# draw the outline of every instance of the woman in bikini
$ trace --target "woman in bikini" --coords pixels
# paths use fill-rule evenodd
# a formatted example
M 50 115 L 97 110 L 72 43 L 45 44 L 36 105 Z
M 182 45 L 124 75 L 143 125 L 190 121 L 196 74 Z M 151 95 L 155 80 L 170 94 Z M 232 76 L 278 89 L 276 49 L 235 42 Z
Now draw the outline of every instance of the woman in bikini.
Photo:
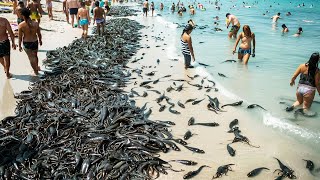
M 19 35 L 19 40 L 18 44 L 20 53 L 22 51 L 22 47 L 21 45 L 23 41 L 24 50 L 26 53 L 29 59 L 31 65 L 34 71 L 35 75 L 38 75 L 38 71 L 40 71 L 40 67 L 38 65 L 38 58 L 37 54 L 38 50 L 38 44 L 42 45 L 42 37 L 40 32 L 40 28 L 38 23 L 34 21 L 32 21 L 30 17 L 31 13 L 29 9 L 26 8 L 22 8 L 24 9 L 21 9 L 21 15 L 23 16 L 24 20 L 24 21 L 20 23 L 18 27 Z
M 255 55 L 255 34 L 251 32 L 250 28 L 248 25 L 244 25 L 243 28 L 243 32 L 239 34 L 234 47 L 233 52 L 234 54 L 236 51 L 236 49 L 240 40 L 242 41 L 238 50 L 238 59 L 244 63 L 245 65 L 247 64 L 251 54 L 251 42 L 253 42 L 252 56 L 254 57 Z
M 318 67 L 319 59 L 319 53 L 317 52 L 312 54 L 308 62 L 304 64 L 299 65 L 299 66 L 293 75 L 292 80 L 291 78 L 290 86 L 293 86 L 298 75 L 300 75 L 300 78 L 296 94 L 297 99 L 291 107 L 287 107 L 285 111 L 292 111 L 296 106 L 303 105 L 303 110 L 309 110 L 312 104 L 315 94 L 316 90 L 318 91 L 319 97 L 320 95 L 320 72 Z
M 31 12 L 31 16 L 30 16 L 33 21 L 37 20 L 38 24 L 40 24 L 40 18 L 42 17 L 41 13 L 41 9 L 40 5 L 37 0 L 32 0 L 32 2 L 28 3 L 28 6 L 27 6 Z

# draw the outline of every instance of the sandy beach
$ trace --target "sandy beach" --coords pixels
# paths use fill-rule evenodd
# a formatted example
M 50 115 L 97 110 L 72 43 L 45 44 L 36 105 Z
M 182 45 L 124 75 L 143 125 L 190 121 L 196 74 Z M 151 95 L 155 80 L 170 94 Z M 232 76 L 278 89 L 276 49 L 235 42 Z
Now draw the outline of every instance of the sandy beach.
M 286 165 L 293 169 L 297 179 L 305 180 L 320 179 L 320 174 L 312 174 L 305 168 L 306 164 L 302 159 L 311 159 L 315 164 L 315 169 L 320 167 L 320 156 L 316 150 L 303 145 L 294 139 L 259 123 L 249 112 L 254 111 L 258 113 L 262 109 L 247 109 L 248 104 L 236 107 L 227 106 L 217 114 L 207 109 L 208 97 L 217 97 L 221 105 L 232 103 L 235 101 L 221 94 L 219 84 L 213 87 L 218 89 L 206 92 L 207 88 L 199 89 L 186 83 L 200 84 L 203 79 L 203 87 L 213 85 L 208 80 L 209 75 L 206 68 L 195 63 L 196 68 L 184 70 L 183 59 L 179 47 L 174 46 L 176 30 L 173 23 L 164 21 L 160 16 L 150 17 L 143 17 L 141 12 L 136 16 L 127 18 L 135 20 L 146 27 L 141 30 L 142 39 L 140 43 L 141 48 L 131 60 L 137 61 L 128 65 L 134 79 L 124 90 L 129 92 L 134 88 L 141 96 L 145 91 L 149 95 L 145 97 L 137 96 L 133 98 L 140 107 L 147 103 L 147 107 L 153 109 L 149 119 L 154 120 L 171 121 L 177 124 L 170 128 L 175 138 L 182 138 L 188 129 L 194 134 L 187 142 L 189 146 L 198 148 L 205 151 L 205 154 L 193 153 L 177 143 L 181 151 L 175 151 L 171 150 L 167 153 L 161 153 L 161 158 L 167 161 L 174 160 L 191 160 L 199 163 L 194 166 L 187 166 L 174 162 L 170 162 L 174 170 L 185 170 L 181 172 L 175 172 L 168 170 L 168 175 L 161 174 L 160 179 L 182 179 L 187 172 L 196 170 L 203 164 L 211 167 L 205 168 L 192 179 L 211 179 L 215 174 L 218 167 L 227 164 L 233 164 L 232 171 L 228 172 L 228 176 L 223 175 L 221 179 L 247 179 L 247 173 L 258 167 L 266 167 L 271 170 L 261 172 L 255 179 L 274 179 L 278 174 L 272 172 L 280 167 L 274 157 L 278 158 Z M 11 51 L 11 71 L 13 78 L 5 81 L 3 71 L 0 72 L 1 79 L 0 84 L 0 119 L 14 114 L 15 102 L 14 94 L 28 89 L 29 84 L 38 79 L 32 76 L 31 68 L 25 52 L 16 51 Z M 63 4 L 54 2 L 54 21 L 49 21 L 47 14 L 43 16 L 41 25 L 44 45 L 39 48 L 39 63 L 43 69 L 42 61 L 46 59 L 46 52 L 61 47 L 66 46 L 81 35 L 81 30 L 77 28 L 72 29 L 70 24 L 65 23 L 65 16 L 60 12 Z M 229 122 L 238 118 L 241 134 L 249 138 L 251 144 L 260 148 L 256 148 L 240 142 L 230 144 L 236 151 L 236 155 L 232 158 L 228 153 L 226 145 L 231 143 L 234 137 L 234 133 L 226 133 L 229 129 Z M 169 106 L 165 100 L 159 103 L 167 106 L 163 112 L 159 112 L 160 105 L 155 101 L 160 95 L 152 91 L 156 90 L 169 97 L 171 102 L 176 105 L 172 108 L 181 114 L 174 114 L 168 111 Z M 215 122 L 220 125 L 216 127 L 194 126 L 188 126 L 188 120 L 193 116 L 196 122 L 207 123 Z M 159 83 L 150 83 L 151 89 L 139 86 L 143 82 L 149 80 L 155 81 L 159 79 Z M 203 99 L 199 104 L 184 103 L 192 98 Z M 11 14 L 3 15 L 10 21 L 16 18 Z M 143 71 L 140 76 L 134 72 L 135 68 Z M 186 105 L 184 109 L 177 105 L 178 101 Z M 180 92 L 175 90 L 183 83 L 183 88 Z M 156 73 L 152 76 L 144 75 L 153 71 Z M 169 86 L 173 87 L 173 91 L 167 92 Z M 196 75 L 200 75 L 192 80 L 188 76 L 193 77 Z M 162 78 L 170 74 L 172 77 Z M 218 71 L 212 76 L 217 76 Z M 185 80 L 180 82 L 175 80 Z

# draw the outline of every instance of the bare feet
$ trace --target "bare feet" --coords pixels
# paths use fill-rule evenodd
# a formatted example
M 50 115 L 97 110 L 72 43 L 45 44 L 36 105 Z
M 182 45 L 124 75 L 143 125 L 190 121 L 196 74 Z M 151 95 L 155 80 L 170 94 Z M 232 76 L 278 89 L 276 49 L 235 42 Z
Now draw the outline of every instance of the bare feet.
M 9 79 L 12 78 L 12 74 L 10 73 L 7 74 L 6 72 L 6 76 L 8 80 Z

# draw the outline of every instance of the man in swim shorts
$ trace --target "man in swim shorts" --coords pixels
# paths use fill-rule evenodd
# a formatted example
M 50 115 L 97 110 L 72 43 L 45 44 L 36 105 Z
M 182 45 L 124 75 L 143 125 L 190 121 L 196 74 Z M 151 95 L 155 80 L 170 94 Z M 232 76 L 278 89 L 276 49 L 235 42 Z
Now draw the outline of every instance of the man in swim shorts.
M 230 38 L 234 37 L 235 39 L 237 36 L 237 34 L 240 28 L 240 23 L 237 17 L 229 13 L 226 14 L 227 22 L 227 30 L 231 22 L 232 24 L 232 26 L 228 34 L 229 39 Z
M 94 20 L 93 25 L 96 21 L 97 27 L 98 36 L 99 35 L 101 35 L 101 33 L 100 29 L 102 28 L 102 35 L 104 32 L 104 27 L 106 16 L 105 12 L 103 8 L 99 7 L 99 1 L 97 1 L 96 0 L 95 5 L 96 6 L 93 11 L 94 16 Z
M 40 18 L 42 17 L 41 13 L 41 9 L 40 4 L 37 0 L 31 0 L 33 1 L 28 4 L 28 8 L 31 12 L 31 17 L 30 15 L 31 20 L 35 20 L 33 21 L 37 20 L 38 24 L 40 24 Z
M 18 28 L 19 34 L 19 43 L 18 43 L 20 53 L 22 50 L 22 42 L 24 47 L 25 48 L 23 48 L 27 55 L 34 72 L 35 75 L 38 75 L 38 71 L 40 71 L 40 67 L 38 65 L 38 55 L 37 57 L 38 48 L 39 44 L 42 45 L 42 36 L 40 32 L 40 28 L 38 23 L 34 21 L 31 20 L 30 15 L 31 13 L 29 9 L 25 8 L 24 7 L 21 11 L 21 15 L 23 16 L 24 20 L 23 22 L 19 24 Z
M 277 15 L 275 15 L 272 17 L 270 18 L 273 19 L 273 22 L 277 22 L 278 19 L 280 19 L 280 13 L 277 13 Z
M 11 26 L 8 20 L 5 18 L 0 17 L 0 62 L 4 68 L 4 71 L 8 79 L 12 77 L 12 76 L 9 71 L 10 69 L 10 42 L 9 40 L 8 35 L 9 33 L 12 43 L 12 47 L 15 51 L 16 47 L 15 42 L 15 37 L 12 30 Z
M 69 13 L 71 16 L 71 24 L 73 28 L 75 27 L 74 24 L 74 17 L 78 14 L 78 10 L 79 6 L 80 5 L 78 0 L 67 0 L 67 9 L 69 9 Z
M 148 2 L 148 0 L 146 0 L 143 4 L 143 17 L 145 13 L 146 16 L 147 18 L 147 13 L 149 5 Z
M 81 8 L 79 8 L 77 16 L 78 22 L 79 25 L 81 26 L 83 31 L 82 36 L 84 39 L 85 40 L 86 40 L 88 31 L 88 26 L 90 23 L 90 18 L 89 11 L 85 6 L 85 2 L 81 2 Z
M 25 8 L 25 6 L 23 2 L 24 1 L 19 1 L 18 6 L 15 11 L 16 11 L 17 19 L 18 26 L 22 21 L 23 23 L 23 18 L 20 11 L 21 11 L 22 8 Z

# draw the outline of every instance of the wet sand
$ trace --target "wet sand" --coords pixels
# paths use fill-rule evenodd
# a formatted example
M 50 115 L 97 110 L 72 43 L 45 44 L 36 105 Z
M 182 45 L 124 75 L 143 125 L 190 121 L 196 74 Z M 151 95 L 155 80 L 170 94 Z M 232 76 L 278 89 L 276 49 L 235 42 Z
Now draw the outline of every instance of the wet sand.
M 10 70 L 13 76 L 10 80 L 6 80 L 4 72 L 1 68 L 0 75 L 0 120 L 7 116 L 14 114 L 15 104 L 14 94 L 22 91 L 28 89 L 29 84 L 38 79 L 37 77 L 33 76 L 33 71 L 30 64 L 26 54 L 24 51 L 21 52 L 20 53 L 17 46 L 17 50 L 11 50 L 11 65 Z M 43 45 L 39 47 L 38 55 L 39 59 L 39 66 L 44 69 L 41 62 L 45 60 L 47 51 L 56 49 L 56 48 L 65 46 L 72 42 L 76 38 L 81 37 L 82 30 L 78 28 L 71 28 L 71 25 L 66 22 L 65 16 L 62 11 L 62 3 L 57 2 L 53 2 L 53 12 L 54 20 L 49 20 L 48 15 L 43 15 L 40 23 Z M 11 13 L 5 13 L 0 16 L 7 18 L 10 23 L 16 21 L 16 16 Z M 15 37 L 16 44 L 18 44 L 18 37 Z M 47 10 L 43 8 L 45 11 Z

